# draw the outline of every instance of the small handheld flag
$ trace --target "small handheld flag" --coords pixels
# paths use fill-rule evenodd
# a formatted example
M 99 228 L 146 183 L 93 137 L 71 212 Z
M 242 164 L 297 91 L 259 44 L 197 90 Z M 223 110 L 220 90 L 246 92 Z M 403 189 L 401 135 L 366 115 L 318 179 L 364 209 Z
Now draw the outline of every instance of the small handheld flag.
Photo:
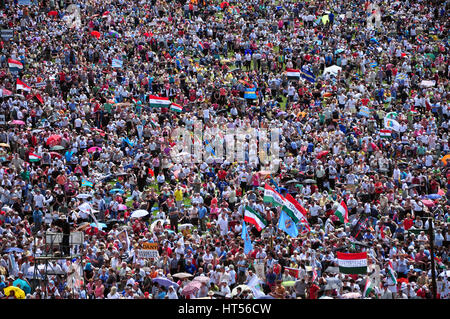
M 348 210 L 346 205 L 344 201 L 342 200 L 340 204 L 337 209 L 336 208 L 335 214 L 339 219 L 341 222 L 342 223 L 347 223 L 349 222 L 348 217 Z
M 247 229 L 245 222 L 243 222 L 242 231 L 242 238 L 244 241 L 244 253 L 246 254 L 250 253 L 253 249 L 253 246 L 249 235 Z
M 170 107 L 170 110 L 177 112 L 181 112 L 183 111 L 183 107 L 180 105 L 173 103 L 172 103 Z
M 113 59 L 112 61 L 112 65 L 110 65 L 114 68 L 122 68 L 123 66 L 123 61 L 118 59 Z
M 93 187 L 94 184 L 92 184 L 94 183 L 85 179 L 82 179 L 82 181 L 81 186 L 84 187 Z

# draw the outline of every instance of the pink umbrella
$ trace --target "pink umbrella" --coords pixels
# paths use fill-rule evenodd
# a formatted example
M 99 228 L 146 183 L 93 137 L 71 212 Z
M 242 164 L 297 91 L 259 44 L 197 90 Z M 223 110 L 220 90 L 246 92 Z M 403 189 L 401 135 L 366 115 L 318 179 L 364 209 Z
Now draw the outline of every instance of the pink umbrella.
M 119 204 L 118 207 L 119 210 L 127 210 L 127 206 L 123 204 Z
M 434 201 L 428 199 L 424 199 L 423 201 L 422 199 L 422 202 L 425 206 L 430 207 L 436 206 L 435 205 Z
M 200 289 L 201 285 L 202 285 L 200 281 L 192 281 L 186 285 L 181 292 L 184 296 L 191 295 L 189 294 L 194 294 Z
M 102 151 L 102 148 L 94 146 L 94 147 L 89 148 L 87 151 L 91 153 L 93 152 L 100 151 L 98 152 Z
M 197 276 L 199 277 L 195 277 L 193 280 L 193 281 L 197 281 L 201 283 L 209 283 L 210 279 L 209 277 L 205 276 Z
M 60 144 L 62 140 L 62 136 L 60 135 L 50 135 L 46 142 L 48 146 L 52 147 Z
M 14 120 L 10 122 L 11 124 L 18 125 L 25 125 L 25 122 L 21 120 Z
M 329 153 L 329 151 L 323 151 L 319 152 L 316 156 L 317 159 L 321 159 L 321 158 Z

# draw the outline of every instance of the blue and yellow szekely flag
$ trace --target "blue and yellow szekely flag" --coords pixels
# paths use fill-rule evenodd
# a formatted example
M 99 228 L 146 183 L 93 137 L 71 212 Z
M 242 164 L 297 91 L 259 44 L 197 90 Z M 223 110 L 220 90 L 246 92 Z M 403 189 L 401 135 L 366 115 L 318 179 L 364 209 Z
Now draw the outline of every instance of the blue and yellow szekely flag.
M 242 231 L 242 235 L 241 233 L 242 238 L 244 241 L 244 253 L 246 254 L 250 253 L 253 249 L 253 247 L 247 228 L 245 222 L 243 222 Z

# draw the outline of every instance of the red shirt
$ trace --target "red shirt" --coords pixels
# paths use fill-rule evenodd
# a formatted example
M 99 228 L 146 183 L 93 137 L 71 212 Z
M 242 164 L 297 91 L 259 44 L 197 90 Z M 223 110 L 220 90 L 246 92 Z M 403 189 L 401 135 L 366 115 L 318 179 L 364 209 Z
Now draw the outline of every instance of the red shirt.
M 308 288 L 309 290 L 309 299 L 317 299 L 317 293 L 320 288 L 315 284 L 313 284 Z
M 413 225 L 414 221 L 413 223 L 413 219 L 406 218 L 404 221 L 404 226 L 405 230 L 406 230 L 410 229 Z
M 220 180 L 224 180 L 227 174 L 228 173 L 224 170 L 220 170 L 218 173 L 218 176 Z

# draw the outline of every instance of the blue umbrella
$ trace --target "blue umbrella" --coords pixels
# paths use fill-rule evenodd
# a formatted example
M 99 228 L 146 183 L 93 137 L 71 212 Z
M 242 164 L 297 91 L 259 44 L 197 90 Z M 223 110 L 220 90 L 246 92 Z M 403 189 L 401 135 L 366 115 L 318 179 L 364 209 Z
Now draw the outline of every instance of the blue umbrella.
M 164 277 L 157 277 L 153 279 L 153 282 L 165 287 L 174 286 L 176 290 L 180 286 L 176 283 Z
M 429 199 L 432 199 L 433 200 L 442 198 L 442 196 L 438 194 L 430 194 L 425 196 Z
M 100 229 L 107 228 L 107 225 L 103 223 L 98 223 L 98 225 Z M 91 223 L 90 226 L 92 227 L 96 227 L 97 229 L 97 224 L 95 223 Z
M 122 194 L 125 193 L 124 190 L 120 189 L 116 189 L 118 188 L 110 190 L 110 193 L 113 193 L 118 192 Z
M 23 251 L 23 249 L 18 248 L 14 247 L 13 248 L 9 248 L 5 249 L 6 254 L 7 253 L 12 252 L 22 253 Z

